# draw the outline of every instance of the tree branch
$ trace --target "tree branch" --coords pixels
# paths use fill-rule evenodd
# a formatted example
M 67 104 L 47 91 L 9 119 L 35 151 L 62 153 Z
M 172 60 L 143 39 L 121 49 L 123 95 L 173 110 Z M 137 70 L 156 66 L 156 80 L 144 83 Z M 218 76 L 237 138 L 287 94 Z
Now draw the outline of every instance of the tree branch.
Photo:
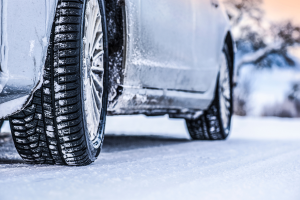
M 249 53 L 245 55 L 237 62 L 236 67 L 237 72 L 237 76 L 239 76 L 240 69 L 243 65 L 253 63 L 258 60 L 259 60 L 264 57 L 265 57 L 272 52 L 274 52 L 282 50 L 283 46 L 283 44 L 281 43 L 274 43 L 264 48 L 252 53 Z

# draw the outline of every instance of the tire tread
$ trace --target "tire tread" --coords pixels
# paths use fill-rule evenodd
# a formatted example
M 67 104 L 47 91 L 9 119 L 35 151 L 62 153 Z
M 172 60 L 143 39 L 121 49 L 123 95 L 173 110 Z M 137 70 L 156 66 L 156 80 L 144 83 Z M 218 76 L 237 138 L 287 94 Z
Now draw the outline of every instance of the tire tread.
M 87 145 L 83 129 L 81 105 L 80 80 L 80 29 L 83 1 L 79 0 L 60 0 L 58 4 L 52 31 L 51 39 L 45 64 L 43 86 L 36 91 L 30 104 L 22 111 L 10 117 L 11 129 L 17 151 L 26 162 L 34 164 L 57 164 L 80 165 L 86 165 L 92 162 L 87 153 Z

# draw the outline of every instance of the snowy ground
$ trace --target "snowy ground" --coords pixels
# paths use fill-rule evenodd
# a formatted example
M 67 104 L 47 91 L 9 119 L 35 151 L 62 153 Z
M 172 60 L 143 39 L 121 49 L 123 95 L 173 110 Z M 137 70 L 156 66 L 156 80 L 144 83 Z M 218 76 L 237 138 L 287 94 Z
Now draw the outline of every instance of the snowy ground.
M 210 199 L 244 199 L 267 200 L 265 199 L 296 200 L 300 198 L 300 120 L 285 120 L 273 118 L 266 119 L 260 118 L 244 118 L 234 117 L 232 135 L 227 141 L 207 142 L 190 141 L 183 120 L 169 120 L 165 117 L 151 118 L 138 116 L 134 117 L 112 117 L 108 119 L 107 128 L 107 134 L 103 149 L 99 159 L 90 166 L 79 167 L 29 165 L 24 164 L 15 151 L 10 136 L 0 136 L 0 199 L 113 199 Z
M 291 90 L 292 83 L 299 82 L 300 78 L 300 60 L 298 66 L 293 68 L 283 67 L 284 68 L 275 67 L 271 70 L 272 69 L 266 69 L 254 70 L 254 66 L 250 65 L 246 66 L 247 67 L 242 68 L 240 80 L 242 83 L 246 79 L 250 85 L 250 98 L 248 103 L 249 109 L 250 114 L 254 116 L 261 116 L 263 109 L 267 106 L 271 106 L 283 102 L 286 97 L 290 94 Z

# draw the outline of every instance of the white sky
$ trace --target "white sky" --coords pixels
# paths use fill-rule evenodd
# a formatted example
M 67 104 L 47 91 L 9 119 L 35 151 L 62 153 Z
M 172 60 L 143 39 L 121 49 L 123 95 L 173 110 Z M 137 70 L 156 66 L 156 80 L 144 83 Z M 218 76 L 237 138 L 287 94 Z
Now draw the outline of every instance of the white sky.
M 300 25 L 300 0 L 264 0 L 264 8 L 266 13 L 265 13 L 268 19 L 272 21 L 278 21 L 291 20 L 295 23 Z M 300 58 L 300 48 L 294 48 L 296 49 L 291 49 L 291 53 L 299 58 Z
M 300 25 L 300 0 L 264 0 L 264 9 L 265 7 L 267 17 L 273 20 L 279 21 L 284 20 L 290 19 L 294 21 L 295 23 L 299 23 Z

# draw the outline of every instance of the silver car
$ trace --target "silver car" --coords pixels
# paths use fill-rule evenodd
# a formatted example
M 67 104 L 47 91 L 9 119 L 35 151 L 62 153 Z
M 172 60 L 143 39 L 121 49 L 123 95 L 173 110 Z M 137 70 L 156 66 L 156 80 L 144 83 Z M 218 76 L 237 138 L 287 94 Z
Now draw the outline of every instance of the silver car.
M 148 116 L 169 115 L 170 118 L 184 118 L 191 137 L 196 140 L 224 140 L 229 136 L 233 104 L 232 99 L 234 51 L 228 16 L 218 0 L 50 0 L 43 1 L 30 0 L 0 0 L 1 5 L 0 106 L 0 119 L 9 119 L 14 143 L 19 154 L 27 163 L 78 165 L 87 165 L 95 161 L 103 145 L 106 115 L 121 115 L 144 114 Z

